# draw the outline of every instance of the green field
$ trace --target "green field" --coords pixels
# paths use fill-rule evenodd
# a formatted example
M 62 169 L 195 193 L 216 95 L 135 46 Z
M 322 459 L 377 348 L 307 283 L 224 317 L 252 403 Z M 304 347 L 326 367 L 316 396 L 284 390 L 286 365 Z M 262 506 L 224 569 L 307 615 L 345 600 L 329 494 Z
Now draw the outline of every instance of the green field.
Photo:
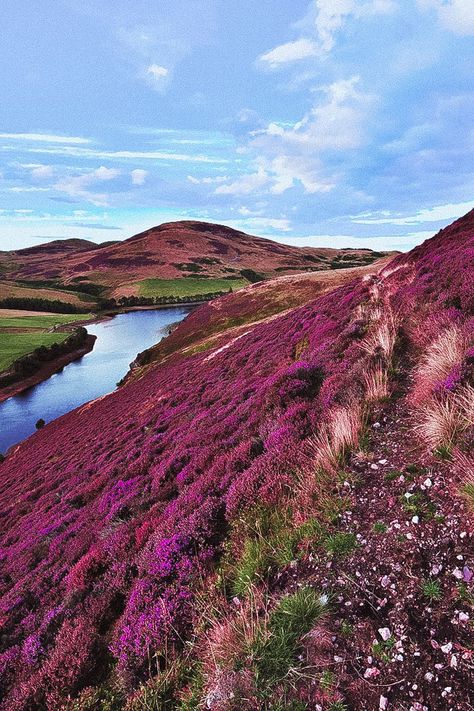
M 144 280 L 139 283 L 139 295 L 146 297 L 168 297 L 173 296 L 180 297 L 228 291 L 230 288 L 234 291 L 248 285 L 247 281 L 243 279 L 229 279 L 207 278 L 191 277 L 193 278 L 163 279 L 148 279 Z
M 0 372 L 7 369 L 15 360 L 31 352 L 36 348 L 42 346 L 50 346 L 54 343 L 62 343 L 70 334 L 66 332 L 47 332 L 56 325 L 62 325 L 73 321 L 84 320 L 91 317 L 91 314 L 52 314 L 47 316 L 41 315 L 36 316 L 30 315 L 23 317 L 13 317 L 5 316 L 0 313 Z M 10 333 L 9 329 L 21 329 Z
M 74 321 L 86 320 L 91 318 L 93 314 L 57 314 L 32 316 L 34 315 L 22 316 L 6 317 L 2 315 L 0 310 L 0 329 L 5 328 L 40 329 L 48 329 L 52 328 L 56 325 L 63 325 Z

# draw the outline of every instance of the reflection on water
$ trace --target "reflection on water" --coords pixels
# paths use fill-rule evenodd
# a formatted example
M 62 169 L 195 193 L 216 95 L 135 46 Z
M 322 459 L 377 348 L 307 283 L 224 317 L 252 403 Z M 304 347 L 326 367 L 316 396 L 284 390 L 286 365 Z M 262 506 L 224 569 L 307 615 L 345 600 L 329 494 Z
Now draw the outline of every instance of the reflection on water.
M 129 312 L 115 316 L 112 320 L 87 325 L 88 332 L 97 336 L 93 351 L 68 365 L 59 373 L 19 395 L 11 398 L 0 404 L 0 453 L 6 451 L 11 445 L 19 442 L 35 431 L 35 423 L 41 418 L 48 422 L 91 400 L 110 392 L 116 387 L 116 383 L 124 376 L 137 354 L 160 340 L 167 335 L 169 326 L 185 317 L 190 309 L 174 307 L 169 309 Z

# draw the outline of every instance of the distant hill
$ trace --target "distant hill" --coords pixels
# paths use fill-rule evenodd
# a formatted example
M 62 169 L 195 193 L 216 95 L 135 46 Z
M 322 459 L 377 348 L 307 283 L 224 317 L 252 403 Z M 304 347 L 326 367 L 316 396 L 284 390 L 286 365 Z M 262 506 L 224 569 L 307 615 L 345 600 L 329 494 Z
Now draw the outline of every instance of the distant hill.
M 140 295 L 145 280 L 211 279 L 210 287 L 223 281 L 237 286 L 264 278 L 299 272 L 368 265 L 384 254 L 365 249 L 343 249 L 294 247 L 244 233 L 222 225 L 193 221 L 181 221 L 154 227 L 124 241 L 97 245 L 86 240 L 63 240 L 7 253 L 0 253 L 0 265 L 5 279 L 22 282 L 47 281 L 54 282 L 56 286 L 89 283 L 100 285 L 110 295 Z M 201 289 L 206 290 L 204 282 Z

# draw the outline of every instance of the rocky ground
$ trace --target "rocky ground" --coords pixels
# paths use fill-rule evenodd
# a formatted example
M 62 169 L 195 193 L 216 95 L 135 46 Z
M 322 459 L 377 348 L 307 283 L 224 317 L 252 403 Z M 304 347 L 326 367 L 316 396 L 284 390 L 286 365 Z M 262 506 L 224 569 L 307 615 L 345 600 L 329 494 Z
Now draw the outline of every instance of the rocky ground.
M 315 553 L 294 566 L 289 577 L 327 592 L 333 611 L 326 636 L 320 634 L 316 652 L 322 675 L 327 679 L 326 692 L 316 696 L 316 709 L 347 708 L 361 710 L 433 711 L 474 709 L 473 619 L 474 587 L 474 555 L 472 518 L 458 492 L 459 482 L 455 479 L 450 462 L 428 454 L 419 446 L 414 415 L 407 419 L 408 406 L 403 395 L 374 414 L 363 451 L 351 457 L 342 480 L 334 493 L 344 498 L 344 510 L 335 528 L 335 544 L 332 556 Z M 282 583 L 288 589 L 289 580 L 283 576 Z

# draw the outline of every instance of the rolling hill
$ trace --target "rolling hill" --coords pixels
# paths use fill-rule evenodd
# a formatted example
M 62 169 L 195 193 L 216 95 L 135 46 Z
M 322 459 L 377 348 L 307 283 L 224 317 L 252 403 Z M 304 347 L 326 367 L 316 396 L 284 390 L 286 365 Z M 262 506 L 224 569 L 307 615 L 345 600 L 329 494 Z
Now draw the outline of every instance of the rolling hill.
M 113 297 L 128 296 L 149 296 L 179 292 L 188 285 L 188 292 L 201 293 L 219 292 L 242 287 L 253 280 L 297 272 L 365 265 L 384 255 L 367 250 L 348 250 L 301 248 L 293 247 L 243 233 L 221 225 L 189 221 L 161 225 L 121 242 L 98 245 L 82 240 L 66 240 L 8 253 L 0 253 L 0 269 L 3 274 L 3 282 L 26 286 L 36 283 L 40 287 L 64 287 L 87 291 L 90 286 L 101 288 L 100 294 Z
M 360 272 L 285 277 L 229 295 L 196 309 L 159 347 L 144 354 L 122 388 L 51 423 L 11 451 L 0 466 L 1 597 L 0 602 L 0 706 L 4 711 L 122 709 L 211 709 L 215 711 L 306 710 L 470 709 L 474 703 L 472 655 L 474 636 L 474 211 L 410 252 Z M 291 278 L 293 301 L 286 301 Z

